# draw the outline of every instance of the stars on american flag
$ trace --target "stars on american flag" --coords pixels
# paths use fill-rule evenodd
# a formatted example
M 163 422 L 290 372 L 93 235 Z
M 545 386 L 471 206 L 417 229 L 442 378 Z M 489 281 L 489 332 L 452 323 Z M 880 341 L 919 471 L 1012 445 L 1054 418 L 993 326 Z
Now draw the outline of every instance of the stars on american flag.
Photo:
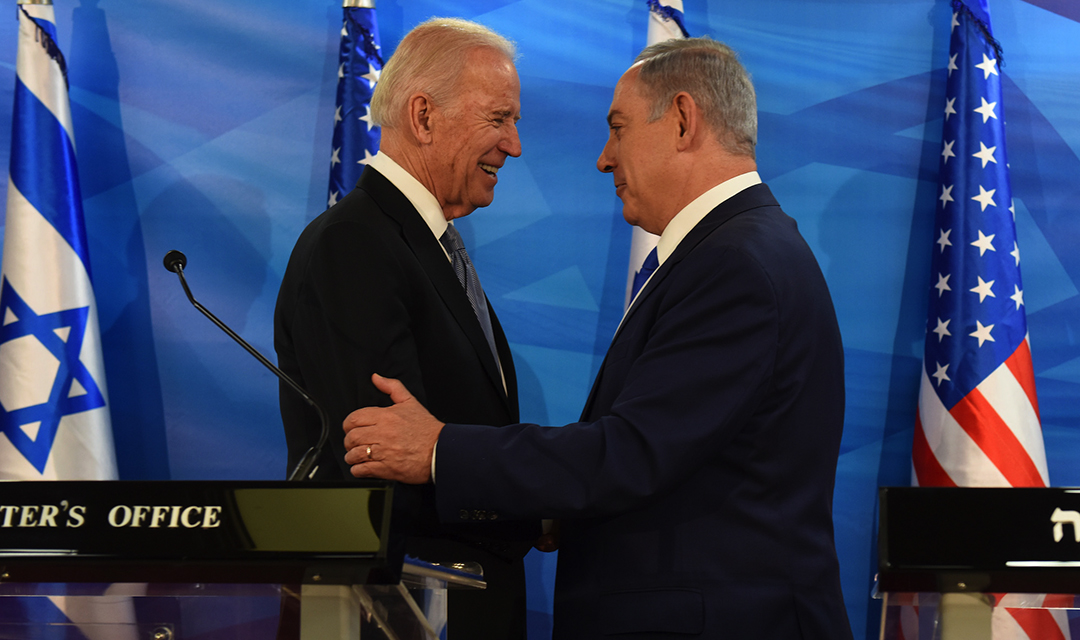
M 982 212 L 989 206 L 997 206 L 993 199 L 996 189 L 987 190 L 981 185 L 979 185 L 979 194 L 970 198 L 980 203 Z
M 371 88 L 373 91 L 381 73 L 381 68 L 377 69 L 370 62 L 368 65 L 368 73 L 360 76 L 368 82 L 370 90 Z
M 934 288 L 938 290 L 938 296 L 940 297 L 947 291 L 951 291 L 951 287 L 948 285 L 948 281 L 952 274 L 947 275 L 943 275 L 939 273 L 938 276 L 938 281 Z
M 990 75 L 999 75 L 996 67 L 997 63 L 997 59 L 990 59 L 984 52 L 982 55 L 983 62 L 974 66 L 984 71 L 984 80 L 989 78 Z
M 943 208 L 948 202 L 952 202 L 954 200 L 951 195 L 953 185 L 942 185 L 942 193 L 939 198 L 942 202 Z
M 374 8 L 346 7 L 344 13 L 341 40 L 333 140 L 331 148 L 328 206 L 333 206 L 354 187 L 363 169 L 378 149 L 380 138 L 380 129 L 371 116 L 370 101 L 381 75 L 383 65 Z
M 995 110 L 998 102 L 989 102 L 984 98 L 980 98 L 981 102 L 981 106 L 973 110 L 982 116 L 983 123 L 987 122 L 989 118 L 998 119 Z
M 971 155 L 981 160 L 982 164 L 982 168 L 985 168 L 988 162 L 997 162 L 993 155 L 996 150 L 996 146 L 988 147 L 980 140 L 980 151 Z
M 953 151 L 953 147 L 955 143 L 955 139 L 954 141 L 944 141 L 944 147 L 942 153 L 943 158 L 943 162 L 947 164 L 950 157 L 955 157 L 956 155 Z
M 983 326 L 980 321 L 976 320 L 977 330 L 968 335 L 977 338 L 980 347 L 982 347 L 984 342 L 994 342 L 995 340 L 991 335 L 991 331 L 994 327 L 994 325 Z
M 941 172 L 933 268 L 936 277 L 930 290 L 925 360 L 927 373 L 946 408 L 955 404 L 1010 355 L 1026 335 L 1015 226 L 1011 192 L 1008 181 L 1001 108 L 999 60 L 995 49 L 980 40 L 969 44 L 955 34 L 948 61 L 941 157 Z M 960 24 L 954 14 L 953 28 Z
M 951 235 L 951 229 L 947 230 L 942 229 L 939 237 L 936 242 L 940 247 L 941 252 L 943 252 L 947 246 L 952 246 L 952 244 L 948 237 Z
M 981 230 L 978 230 L 979 238 L 969 244 L 980 249 L 980 257 L 984 255 L 987 250 L 996 251 L 992 244 L 995 234 L 985 236 Z
M 996 297 L 992 290 L 992 287 L 995 282 L 994 280 L 984 281 L 981 276 L 977 276 L 978 281 L 978 285 L 969 290 L 979 295 L 979 302 L 983 303 L 987 297 Z
M 359 117 L 359 120 L 365 122 L 367 125 L 367 130 L 370 131 L 374 127 L 378 126 L 373 122 L 371 114 L 371 109 L 370 105 L 364 105 L 365 115 Z
M 944 339 L 945 336 L 949 336 L 953 335 L 948 331 L 948 326 L 951 320 L 942 321 L 941 318 L 938 318 L 936 328 L 932 332 L 936 334 L 939 342 Z

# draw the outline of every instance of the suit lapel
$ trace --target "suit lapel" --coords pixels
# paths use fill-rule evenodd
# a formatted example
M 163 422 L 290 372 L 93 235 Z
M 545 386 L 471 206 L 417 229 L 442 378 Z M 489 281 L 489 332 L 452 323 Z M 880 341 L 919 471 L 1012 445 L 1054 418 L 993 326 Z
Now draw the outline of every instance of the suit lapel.
M 498 389 L 509 409 L 510 405 L 498 367 L 469 299 L 462 288 L 442 247 L 420 215 L 405 196 L 388 180 L 374 169 L 367 167 L 362 174 L 357 186 L 369 194 L 387 216 L 393 219 L 400 225 L 403 237 L 432 283 L 438 294 L 477 353 L 492 384 Z
M 768 187 L 763 182 L 744 190 L 718 205 L 689 231 L 673 252 L 655 272 L 628 310 L 613 337 L 611 345 L 614 345 L 635 314 L 644 306 L 645 302 L 662 284 L 667 277 L 686 256 L 702 241 L 728 221 L 743 212 L 762 206 L 774 206 L 778 204 Z M 591 408 L 607 363 L 606 354 L 583 409 L 582 417 L 583 421 Z

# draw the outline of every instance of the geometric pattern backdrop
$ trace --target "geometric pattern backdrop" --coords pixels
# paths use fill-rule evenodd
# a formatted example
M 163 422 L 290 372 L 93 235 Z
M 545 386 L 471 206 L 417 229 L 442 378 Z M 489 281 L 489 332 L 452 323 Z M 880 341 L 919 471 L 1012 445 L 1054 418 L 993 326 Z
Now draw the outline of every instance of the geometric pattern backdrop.
M 325 207 L 341 16 L 340 4 L 277 0 L 100 2 L 56 0 L 57 30 L 70 72 L 70 95 L 120 477 L 126 479 L 278 479 L 285 475 L 285 450 L 273 377 L 190 306 L 174 276 L 160 266 L 165 251 L 178 248 L 188 255 L 186 274 L 197 298 L 263 352 L 272 356 L 272 312 L 282 273 L 299 231 Z M 876 638 L 878 608 L 871 599 L 877 486 L 909 484 L 911 445 L 924 340 L 951 8 L 946 1 L 684 0 L 687 30 L 732 44 L 755 79 L 760 111 L 759 171 L 799 226 L 823 267 L 837 308 L 846 351 L 847 416 L 835 497 L 835 518 L 846 600 L 856 637 Z M 648 10 L 643 0 L 592 0 L 575 6 L 546 0 L 379 0 L 378 17 L 384 53 L 391 53 L 409 27 L 435 14 L 483 21 L 517 42 L 522 89 L 521 158 L 506 163 L 493 205 L 461 221 L 459 228 L 512 344 L 520 382 L 523 420 L 560 425 L 575 420 L 622 312 L 630 235 L 609 177 L 594 170 L 607 134 L 605 118 L 615 82 L 644 44 Z M 989 0 L 995 34 L 1003 47 L 1002 86 L 1026 307 L 1051 485 L 1080 485 L 1080 217 L 1080 9 L 1067 0 Z M 0 27 L 0 176 L 8 172 L 17 24 L 12 11 Z M 554 555 L 530 555 L 530 623 L 537 639 L 549 631 Z

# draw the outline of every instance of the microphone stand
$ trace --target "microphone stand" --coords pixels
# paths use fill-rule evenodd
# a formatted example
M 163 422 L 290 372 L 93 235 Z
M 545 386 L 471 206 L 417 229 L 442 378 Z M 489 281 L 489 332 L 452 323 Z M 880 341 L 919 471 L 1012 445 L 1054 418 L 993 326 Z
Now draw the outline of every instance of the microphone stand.
M 296 481 L 310 479 L 319 468 L 315 465 L 316 459 L 324 447 L 329 435 L 329 423 L 325 412 L 304 389 L 237 334 L 195 299 L 186 281 L 183 271 L 187 261 L 186 257 L 181 251 L 171 250 L 165 256 L 163 262 L 166 269 L 177 274 L 187 297 L 194 307 L 198 310 L 304 399 L 317 412 L 321 425 L 321 432 L 318 442 L 308 450 L 290 473 L 288 481 Z

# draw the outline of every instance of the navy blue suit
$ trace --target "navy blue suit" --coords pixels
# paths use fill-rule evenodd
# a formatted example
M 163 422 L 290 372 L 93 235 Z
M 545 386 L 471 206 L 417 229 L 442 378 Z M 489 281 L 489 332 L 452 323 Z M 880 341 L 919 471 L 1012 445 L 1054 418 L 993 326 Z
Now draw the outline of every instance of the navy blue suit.
M 841 594 L 830 509 L 844 412 L 843 352 L 835 312 L 821 270 L 792 219 L 783 213 L 766 185 L 756 185 L 723 202 L 690 231 L 642 291 L 615 336 L 578 423 L 559 428 L 517 424 L 498 429 L 449 423 L 439 437 L 435 492 L 440 516 L 446 521 L 540 517 L 561 518 L 562 527 L 554 608 L 556 640 L 623 634 L 628 638 L 849 639 L 851 634 Z

